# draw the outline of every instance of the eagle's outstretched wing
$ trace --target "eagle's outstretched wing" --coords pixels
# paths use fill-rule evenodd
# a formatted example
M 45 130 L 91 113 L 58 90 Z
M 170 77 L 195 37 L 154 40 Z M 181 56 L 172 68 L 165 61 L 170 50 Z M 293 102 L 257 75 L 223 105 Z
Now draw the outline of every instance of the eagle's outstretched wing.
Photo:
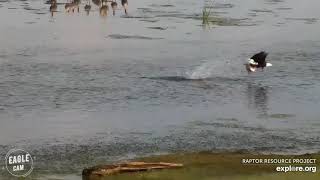
M 260 52 L 251 57 L 251 59 L 252 59 L 256 62 L 258 63 L 257 67 L 261 67 L 262 68 L 266 67 L 266 58 L 268 54 L 269 53 L 267 53 L 263 51 L 261 52 Z

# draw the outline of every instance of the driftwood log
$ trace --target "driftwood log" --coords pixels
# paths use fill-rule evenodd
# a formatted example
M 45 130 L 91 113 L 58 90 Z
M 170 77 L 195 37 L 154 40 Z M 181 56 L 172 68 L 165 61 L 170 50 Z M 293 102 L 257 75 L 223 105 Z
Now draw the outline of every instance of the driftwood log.
M 136 162 L 127 162 L 129 163 L 125 163 L 110 165 L 102 165 L 96 166 L 89 168 L 84 169 L 82 173 L 83 179 L 91 179 L 90 177 L 97 177 L 112 175 L 120 173 L 134 172 L 145 171 L 153 170 L 166 169 L 178 168 L 183 167 L 183 164 L 168 163 L 162 162 L 156 163 Z

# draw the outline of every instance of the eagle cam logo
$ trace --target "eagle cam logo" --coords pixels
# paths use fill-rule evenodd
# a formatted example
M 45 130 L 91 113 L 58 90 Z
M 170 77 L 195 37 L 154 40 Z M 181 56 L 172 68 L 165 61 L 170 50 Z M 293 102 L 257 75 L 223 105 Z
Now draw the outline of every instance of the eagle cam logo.
M 5 163 L 7 171 L 12 175 L 18 177 L 25 177 L 29 175 L 32 172 L 33 168 L 33 160 L 31 154 L 26 151 L 22 149 L 11 149 L 6 155 L 5 159 Z

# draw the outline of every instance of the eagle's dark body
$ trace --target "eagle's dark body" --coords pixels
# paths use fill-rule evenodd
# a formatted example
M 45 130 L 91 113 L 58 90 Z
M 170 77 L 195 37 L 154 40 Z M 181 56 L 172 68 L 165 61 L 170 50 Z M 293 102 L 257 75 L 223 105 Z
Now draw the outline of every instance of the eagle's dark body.
M 249 60 L 245 65 L 248 72 L 255 72 L 257 68 L 259 68 L 264 69 L 265 67 L 272 66 L 272 64 L 271 63 L 267 63 L 266 60 L 266 58 L 268 55 L 269 54 L 263 51 L 260 52 L 252 56 Z

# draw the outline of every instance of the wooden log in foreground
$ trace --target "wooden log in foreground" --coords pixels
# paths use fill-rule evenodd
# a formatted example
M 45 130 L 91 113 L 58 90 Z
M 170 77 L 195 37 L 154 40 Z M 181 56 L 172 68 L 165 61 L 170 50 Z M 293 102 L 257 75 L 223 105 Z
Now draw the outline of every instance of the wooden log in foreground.
M 167 169 L 178 168 L 183 167 L 183 164 L 168 163 L 162 162 L 156 163 L 136 162 L 127 162 L 129 163 L 125 163 L 110 165 L 102 165 L 84 169 L 82 173 L 82 176 L 86 177 L 95 176 L 105 176 L 112 175 L 120 173 L 132 172 L 147 171 L 152 170 Z

